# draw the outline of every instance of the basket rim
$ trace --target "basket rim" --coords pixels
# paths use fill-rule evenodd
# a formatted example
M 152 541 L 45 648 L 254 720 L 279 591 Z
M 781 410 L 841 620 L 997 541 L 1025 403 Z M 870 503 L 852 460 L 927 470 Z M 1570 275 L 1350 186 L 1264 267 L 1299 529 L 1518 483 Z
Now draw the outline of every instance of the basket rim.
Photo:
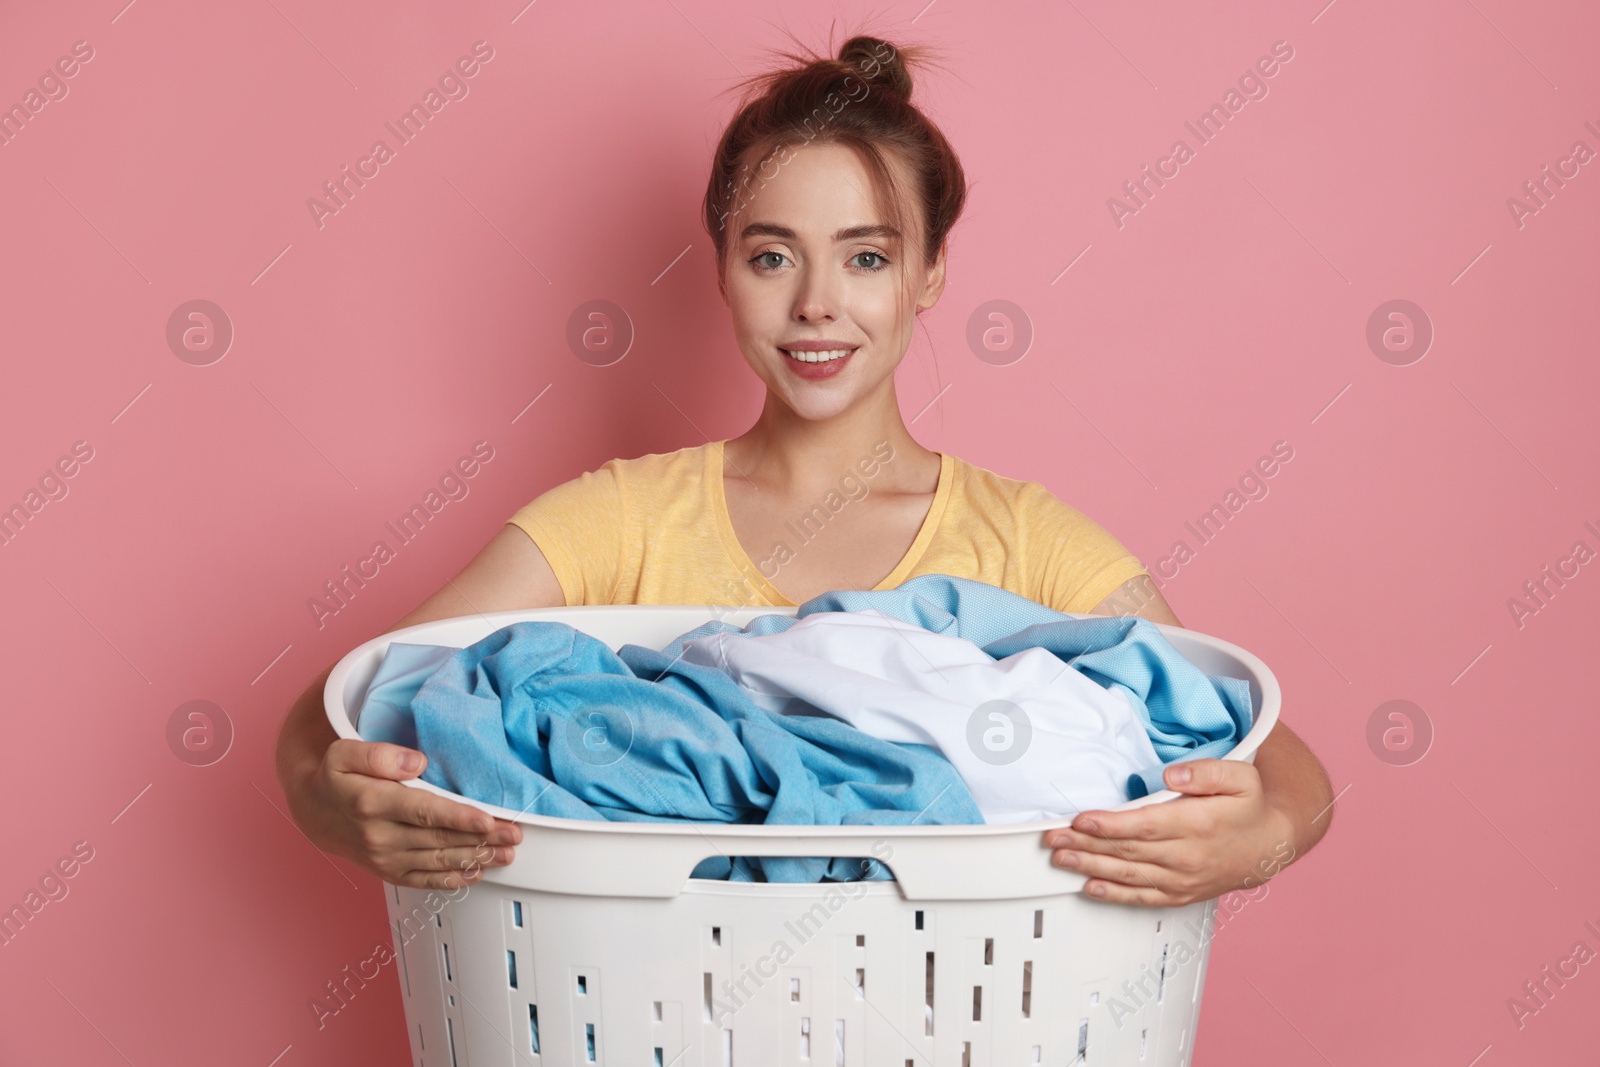
M 591 820 L 529 814 L 471 798 L 413 777 L 398 784 L 432 793 L 477 809 L 503 821 L 550 830 L 623 835 L 701 835 L 713 827 L 718 836 L 768 838 L 777 834 L 791 838 L 873 838 L 885 835 L 937 838 L 1029 834 L 1069 826 L 1077 815 L 1028 822 L 918 825 L 885 823 L 853 824 L 712 823 Z M 376 636 L 348 651 L 331 670 L 323 691 L 325 716 L 340 739 L 363 741 L 342 698 L 352 674 L 387 651 L 390 642 L 456 645 L 454 641 L 428 640 L 430 634 L 464 627 L 482 631 L 474 641 L 516 621 L 560 621 L 584 630 L 576 620 L 601 614 L 702 614 L 740 624 L 762 614 L 794 615 L 799 606 L 756 606 L 731 608 L 726 605 L 587 605 L 517 609 L 449 617 L 415 624 Z M 1250 761 L 1278 720 L 1282 692 L 1274 674 L 1259 657 L 1230 641 L 1185 627 L 1145 620 L 1159 629 L 1182 653 L 1184 645 L 1206 646 L 1238 662 L 1260 690 L 1260 704 L 1245 738 L 1218 759 Z M 1129 811 L 1186 795 L 1173 790 L 1163 789 L 1118 805 L 1094 810 Z M 1085 619 L 1109 617 L 1087 613 L 1062 612 L 1071 617 Z

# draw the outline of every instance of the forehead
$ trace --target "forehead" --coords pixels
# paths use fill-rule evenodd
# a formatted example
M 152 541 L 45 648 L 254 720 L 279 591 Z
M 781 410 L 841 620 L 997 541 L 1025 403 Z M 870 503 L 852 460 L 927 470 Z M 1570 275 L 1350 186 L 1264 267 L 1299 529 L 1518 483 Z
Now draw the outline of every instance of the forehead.
M 735 214 L 734 233 L 741 239 L 757 240 L 776 237 L 804 242 L 824 242 L 868 235 L 882 240 L 885 234 L 861 234 L 861 228 L 887 226 L 889 222 L 877 204 L 870 170 L 853 149 L 841 144 L 812 144 L 779 149 L 766 163 L 752 166 L 744 193 L 744 204 Z M 899 169 L 899 162 L 890 155 L 890 166 Z

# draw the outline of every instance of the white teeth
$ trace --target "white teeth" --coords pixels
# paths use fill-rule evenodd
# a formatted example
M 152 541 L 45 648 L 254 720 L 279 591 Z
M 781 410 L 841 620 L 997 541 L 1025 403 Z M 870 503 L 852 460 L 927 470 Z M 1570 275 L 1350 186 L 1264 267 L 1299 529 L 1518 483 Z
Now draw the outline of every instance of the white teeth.
M 842 350 L 805 352 L 783 350 L 791 357 L 806 362 L 819 363 L 841 358 L 848 355 L 852 350 Z

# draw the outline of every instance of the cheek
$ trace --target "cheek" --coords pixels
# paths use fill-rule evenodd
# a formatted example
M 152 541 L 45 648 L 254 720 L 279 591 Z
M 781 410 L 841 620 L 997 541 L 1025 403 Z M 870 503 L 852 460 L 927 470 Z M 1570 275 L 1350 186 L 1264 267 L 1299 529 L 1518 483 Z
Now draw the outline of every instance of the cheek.
M 738 337 L 772 338 L 786 329 L 786 313 L 787 305 L 783 296 L 774 286 L 753 286 L 731 279 L 728 288 L 728 303 L 732 324 Z
M 901 307 L 902 294 L 896 289 L 885 287 L 861 295 L 851 308 L 851 316 L 880 344 L 891 339 L 898 339 L 915 323 L 913 308 Z

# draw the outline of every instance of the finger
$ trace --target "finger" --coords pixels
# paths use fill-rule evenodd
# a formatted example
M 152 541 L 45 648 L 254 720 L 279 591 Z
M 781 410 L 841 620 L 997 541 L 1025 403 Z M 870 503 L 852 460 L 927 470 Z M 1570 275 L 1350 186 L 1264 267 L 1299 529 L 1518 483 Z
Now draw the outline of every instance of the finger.
M 1156 908 L 1178 907 L 1193 902 L 1182 897 L 1175 897 L 1166 892 L 1146 886 L 1130 886 L 1103 880 L 1095 879 L 1086 883 L 1085 891 L 1089 896 L 1098 901 Z
M 1163 781 L 1167 788 L 1190 795 L 1226 793 L 1244 795 L 1260 788 L 1259 774 L 1251 763 L 1241 760 L 1229 760 L 1203 758 L 1181 761 L 1170 765 L 1163 771 Z
M 1193 833 L 1189 822 L 1194 813 L 1190 810 L 1194 802 L 1178 798 L 1127 811 L 1092 810 L 1080 812 L 1069 826 L 1046 831 L 1046 844 L 1054 844 L 1058 838 L 1064 843 L 1073 842 L 1072 847 L 1093 847 L 1087 840 L 1114 840 L 1123 845 L 1140 842 L 1153 842 L 1182 839 Z
M 1088 876 L 1092 881 L 1085 886 L 1086 891 L 1096 887 L 1096 880 L 1115 883 L 1129 888 L 1149 890 L 1166 897 L 1170 891 L 1179 888 L 1174 873 L 1156 864 L 1130 861 L 1122 858 L 1067 850 L 1059 850 L 1052 854 L 1051 864 Z
M 394 850 L 407 852 L 445 848 L 471 848 L 487 845 L 511 845 L 517 843 L 508 831 L 499 828 L 487 834 L 436 827 L 421 827 L 410 824 L 390 821 L 390 832 L 385 838 L 385 843 Z
M 396 781 L 410 779 L 420 774 L 426 765 L 426 756 L 417 750 L 385 742 L 367 742 L 340 738 L 329 745 L 325 761 L 330 770 L 337 772 L 354 773 Z
M 1117 857 L 1128 860 L 1151 862 L 1160 862 L 1161 856 L 1177 842 L 1183 840 L 1181 836 L 1149 841 L 1132 838 L 1119 838 L 1098 836 L 1074 831 L 1068 827 L 1049 832 L 1046 845 L 1053 849 L 1065 849 Z
M 508 865 L 513 860 L 515 850 L 507 846 L 490 846 L 479 845 L 405 851 L 394 857 L 394 866 L 412 872 L 455 872 L 476 877 L 483 869 Z
M 476 834 L 479 840 L 487 839 L 491 834 L 513 833 L 520 840 L 520 829 L 514 824 L 499 820 L 476 808 L 423 790 L 407 789 L 402 796 L 396 798 L 394 813 L 388 816 L 396 821 L 418 827 L 444 829 Z

